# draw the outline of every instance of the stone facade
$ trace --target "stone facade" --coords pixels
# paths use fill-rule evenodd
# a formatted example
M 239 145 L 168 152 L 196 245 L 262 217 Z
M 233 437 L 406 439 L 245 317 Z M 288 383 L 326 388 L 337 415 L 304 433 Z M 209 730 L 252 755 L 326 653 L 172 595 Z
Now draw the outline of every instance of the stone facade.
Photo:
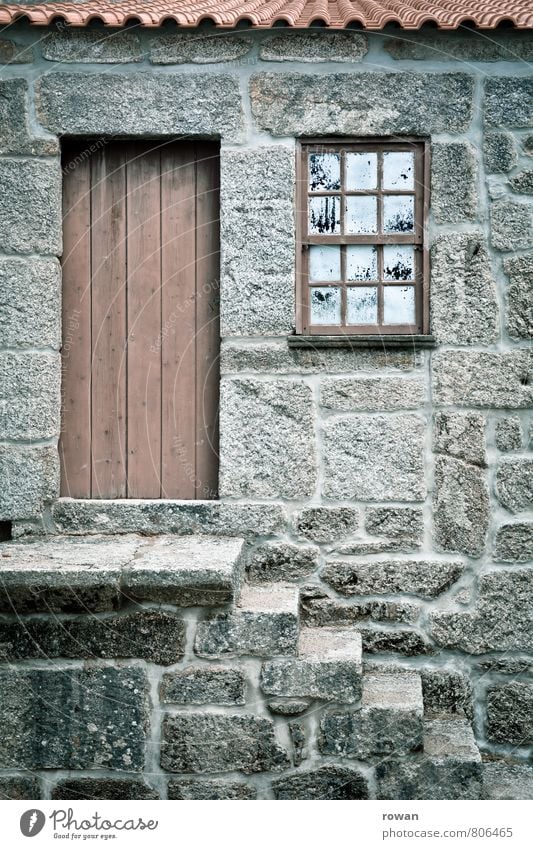
M 361 32 L 164 32 L 43 29 L 40 40 L 21 22 L 0 43 L 0 181 L 0 524 L 9 541 L 0 550 L 1 798 L 277 799 L 532 798 L 533 610 L 533 445 L 531 364 L 533 233 L 531 33 L 500 30 L 490 40 L 471 31 L 366 34 Z M 61 400 L 61 136 L 178 139 L 185 135 L 221 140 L 221 322 L 220 497 L 218 501 L 81 501 L 59 498 L 58 451 Z M 430 287 L 432 343 L 420 346 L 330 347 L 295 345 L 295 138 L 304 135 L 338 137 L 419 135 L 431 141 Z

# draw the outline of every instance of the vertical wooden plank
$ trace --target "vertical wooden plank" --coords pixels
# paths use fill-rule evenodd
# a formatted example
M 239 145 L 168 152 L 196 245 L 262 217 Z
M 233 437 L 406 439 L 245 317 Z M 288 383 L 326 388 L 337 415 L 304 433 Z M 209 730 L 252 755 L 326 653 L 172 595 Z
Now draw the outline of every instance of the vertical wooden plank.
M 82 158 L 76 161 L 74 151 L 64 159 L 63 204 L 63 229 L 64 249 L 62 261 L 63 294 L 62 303 L 62 403 L 61 432 L 59 447 L 61 474 L 60 494 L 64 496 L 87 498 L 91 493 L 91 260 L 90 158 Z
M 211 143 L 197 143 L 196 280 L 196 385 L 196 498 L 215 499 L 218 494 L 218 448 L 219 362 L 220 339 L 219 316 L 219 276 L 220 272 L 219 241 L 219 147 Z
M 162 231 L 161 273 L 162 297 L 162 322 L 160 340 L 162 379 L 162 497 L 189 499 L 195 498 L 196 481 L 195 458 L 195 262 L 195 240 L 196 170 L 193 143 L 164 146 L 161 152 Z
M 127 145 L 127 154 L 127 372 L 127 496 L 133 498 L 160 498 L 161 485 L 161 364 L 159 352 L 154 353 L 161 332 L 161 265 L 160 261 L 161 234 L 160 157 L 158 144 L 148 145 Z
M 126 174 L 122 147 L 110 145 L 94 155 L 92 166 L 92 238 L 91 242 L 92 260 L 92 337 L 93 343 L 92 386 L 92 498 L 126 498 L 126 262 Z

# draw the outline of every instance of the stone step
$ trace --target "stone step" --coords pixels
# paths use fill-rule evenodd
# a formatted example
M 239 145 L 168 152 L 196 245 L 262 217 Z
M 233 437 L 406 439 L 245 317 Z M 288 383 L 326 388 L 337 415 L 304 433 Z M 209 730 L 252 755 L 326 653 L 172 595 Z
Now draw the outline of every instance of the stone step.
M 181 607 L 226 605 L 238 597 L 242 578 L 244 541 L 240 538 L 159 536 L 148 539 L 137 535 L 122 536 L 50 537 L 43 541 L 27 543 L 8 542 L 0 545 L 0 611 L 21 613 L 54 612 L 97 612 L 118 609 L 130 600 L 168 603 Z

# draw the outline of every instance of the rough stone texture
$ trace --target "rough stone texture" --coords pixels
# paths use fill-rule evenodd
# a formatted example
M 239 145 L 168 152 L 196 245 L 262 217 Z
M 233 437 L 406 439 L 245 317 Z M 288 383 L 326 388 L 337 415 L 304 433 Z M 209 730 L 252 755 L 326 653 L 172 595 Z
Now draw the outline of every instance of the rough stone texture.
M 39 799 L 41 796 L 41 792 L 37 778 L 24 775 L 16 775 L 12 776 L 4 776 L 0 777 L 0 800 L 28 800 Z
M 431 190 L 432 194 L 431 205 L 435 220 L 438 224 L 457 223 L 466 220 L 473 220 L 477 217 L 478 200 L 477 181 L 478 183 L 477 154 L 468 142 L 452 142 L 432 144 L 431 173 Z
M 460 561 L 418 559 L 376 560 L 369 558 L 361 561 L 329 558 L 322 572 L 322 579 L 342 595 L 378 595 L 392 593 L 408 593 L 427 598 L 435 597 L 450 587 L 462 574 L 463 566 Z
M 324 446 L 325 462 L 323 495 L 332 499 L 355 498 L 372 501 L 385 500 L 417 501 L 425 497 L 426 487 L 423 463 L 423 441 L 425 426 L 424 419 L 414 415 L 393 416 L 389 417 L 361 415 L 355 417 L 345 418 L 337 417 L 327 421 L 324 427 Z
M 518 193 L 527 194 L 533 194 L 533 169 L 525 169 L 520 172 L 512 176 L 509 181 L 513 190 Z
M 425 381 L 421 378 L 409 378 L 386 377 L 382 378 L 346 378 L 321 380 L 320 401 L 321 406 L 327 409 L 346 411 L 384 411 L 402 409 L 415 409 L 423 405 L 426 399 Z
M 256 800 L 256 790 L 243 782 L 216 780 L 177 779 L 168 781 L 168 800 Z
M 0 745 L 0 764 L 2 768 L 23 767 L 31 769 L 111 769 L 119 771 L 138 771 L 143 768 L 146 731 L 148 724 L 148 683 L 145 672 L 140 667 L 126 667 L 119 669 L 113 667 L 45 669 L 25 667 L 16 670 L 0 670 L 0 712 L 3 735 Z
M 0 347 L 14 348 L 35 347 L 59 349 L 61 343 L 60 324 L 60 310 L 61 280 L 59 263 L 54 259 L 20 259 L 2 258 L 0 262 Z
M 513 522 L 499 527 L 496 533 L 493 550 L 493 556 L 494 560 L 502 562 L 510 562 L 527 563 L 533 560 L 533 522 Z
M 401 552 L 406 553 L 414 551 L 420 548 L 420 543 L 410 539 L 406 538 L 396 540 L 392 539 L 388 540 L 355 540 L 336 546 L 332 549 L 332 553 L 343 555 L 353 555 L 357 556 L 377 554 L 382 554 L 390 552 Z
M 386 653 L 393 652 L 399 655 L 410 656 L 435 654 L 435 650 L 422 633 L 411 629 L 389 629 L 377 630 L 373 628 L 361 628 L 363 651 L 367 654 Z
M 330 33 L 306 31 L 269 36 L 260 44 L 260 58 L 267 61 L 293 61 L 310 63 L 321 62 L 345 62 L 352 63 L 360 61 L 366 54 L 369 49 L 366 34 L 355 32 L 338 32 Z
M 305 727 L 301 722 L 293 721 L 289 721 L 288 726 L 289 734 L 291 739 L 293 756 L 292 754 L 293 765 L 296 767 L 300 766 L 303 760 L 307 759 L 307 751 L 305 747 L 306 739 L 306 732 Z
M 483 764 L 483 799 L 506 800 L 533 800 L 533 767 L 527 764 L 502 761 L 490 761 Z
M 104 63 L 120 64 L 140 61 L 142 58 L 140 37 L 136 32 L 110 31 L 108 30 L 66 29 L 61 31 L 48 33 L 40 42 L 43 59 L 62 64 L 67 63 L 89 63 L 93 64 Z
M 297 581 L 315 572 L 319 564 L 320 549 L 316 546 L 297 546 L 291 543 L 279 542 L 274 542 L 261 545 L 253 551 L 248 563 L 248 578 L 253 583 L 266 583 L 274 581 Z
M 267 702 L 267 707 L 273 714 L 278 715 L 291 717 L 303 714 L 311 705 L 311 700 L 271 700 Z
M 59 72 L 41 77 L 38 83 L 37 100 L 38 120 L 49 130 L 60 135 L 108 134 L 120 137 L 183 134 L 220 136 L 227 141 L 238 141 L 243 131 L 243 116 L 238 81 L 229 76 L 204 74 L 180 76 L 179 97 L 176 97 L 176 80 L 171 76 L 146 73 L 136 75 L 99 73 L 91 75 L 91 86 L 87 85 L 87 74 Z
M 0 155 L 28 155 L 43 156 L 55 154 L 59 151 L 57 139 L 36 138 L 29 132 L 27 108 L 28 110 L 27 95 L 28 85 L 25 79 L 0 80 Z M 2 42 L 0 42 L 0 62 L 1 60 L 1 48 Z
M 61 250 L 61 200 L 59 163 L 55 161 L 2 159 L 0 163 L 0 182 L 3 188 L 0 201 L 0 249 L 5 252 L 24 253 L 59 254 Z
M 477 556 L 483 553 L 486 543 L 490 514 L 489 493 L 483 470 L 452 457 L 437 457 L 435 463 L 435 482 L 434 509 L 433 513 L 435 542 L 442 551 L 457 552 Z
M 453 344 L 485 344 L 495 341 L 499 336 L 499 316 L 496 288 L 491 271 L 491 262 L 483 235 L 475 233 L 462 233 L 440 235 L 433 244 L 431 251 L 432 277 L 431 282 L 431 305 L 432 331 L 439 342 Z M 450 189 L 445 196 L 452 197 L 457 193 Z
M 307 508 L 297 513 L 294 519 L 294 527 L 299 536 L 311 539 L 317 542 L 330 542 L 345 537 L 358 530 L 360 519 L 360 512 L 357 508 L 349 506 L 332 507 L 324 506 Z
M 18 43 L 9 39 L 0 39 L 0 62 L 2 66 L 13 64 L 25 64 L 33 62 L 34 55 L 32 46 Z
M 310 388 L 301 381 L 277 380 L 266 383 L 251 379 L 224 380 L 221 389 L 220 432 L 220 470 L 219 489 L 221 496 L 246 497 L 273 497 L 296 498 L 313 494 L 315 485 L 316 471 L 315 442 L 312 394 Z
M 533 744 L 533 685 L 529 682 L 514 682 L 502 685 L 497 684 L 488 688 L 486 697 L 487 705 L 487 724 L 486 733 L 488 739 L 501 743 L 513 744 L 517 746 L 525 746 Z
M 220 667 L 187 667 L 186 669 L 167 673 L 163 676 L 160 687 L 160 700 L 164 703 L 192 704 L 245 705 L 245 679 L 243 674 L 240 670 Z
M 59 493 L 59 459 L 56 447 L 51 445 L 33 446 L 24 446 L 6 445 L 0 447 L 0 519 L 10 520 L 25 519 L 40 515 L 45 503 L 57 497 Z
M 9 661 L 31 658 L 131 658 L 141 658 L 147 661 L 164 665 L 175 663 L 182 659 L 184 653 L 186 632 L 185 623 L 173 613 L 159 611 L 138 611 L 99 619 L 93 616 L 56 619 L 31 618 L 0 622 L 0 659 Z M 78 591 L 73 585 L 72 596 Z
M 250 50 L 254 42 L 248 35 L 235 33 L 223 34 L 218 32 L 202 35 L 195 31 L 163 35 L 159 34 L 150 40 L 150 60 L 153 64 L 162 65 L 191 63 L 196 64 L 208 64 L 235 61 L 245 56 Z
M 468 128 L 472 115 L 473 79 L 465 74 L 419 74 L 411 71 L 407 73 L 381 74 L 329 74 L 318 76 L 294 73 L 260 73 L 251 77 L 250 88 L 253 116 L 259 128 L 278 136 L 293 136 L 322 134 L 361 135 L 429 134 L 440 132 L 462 132 Z M 335 91 L 335 99 L 331 98 L 331 91 Z
M 362 772 L 358 770 L 332 765 L 327 765 L 316 769 L 298 773 L 275 780 L 272 785 L 275 799 L 280 800 L 360 800 L 369 798 L 367 781 Z
M 530 509 L 533 505 L 533 460 L 521 458 L 510 458 L 502 461 L 496 471 L 496 493 L 501 504 L 512 512 L 517 512 Z
M 158 792 L 144 781 L 137 779 L 132 780 L 126 779 L 100 778 L 69 778 L 58 783 L 52 790 L 51 798 L 55 800 L 156 800 L 160 798 Z
M 361 635 L 353 629 L 325 628 L 302 628 L 298 648 L 298 659 L 266 661 L 262 666 L 260 682 L 261 688 L 267 696 L 308 697 L 345 702 L 353 702 L 359 700 L 361 693 Z
M 58 437 L 60 428 L 60 406 L 61 362 L 58 354 L 38 353 L 22 353 L 0 352 L 0 440 L 37 440 Z
M 485 168 L 489 173 L 505 173 L 511 170 L 517 164 L 517 153 L 514 138 L 511 133 L 503 131 L 501 132 L 493 131 L 485 134 L 483 142 L 483 152 Z
M 510 336 L 517 339 L 531 339 L 533 335 L 533 252 L 523 256 L 504 259 L 504 269 L 509 278 L 509 284 L 507 292 L 507 330 Z
M 420 508 L 408 507 L 370 507 L 366 509 L 364 525 L 366 532 L 371 535 L 389 538 L 396 540 L 411 540 L 415 542 L 421 542 L 424 534 L 424 522 L 423 513 Z
M 195 642 L 195 651 L 198 656 L 213 657 L 239 655 L 268 656 L 272 654 L 293 654 L 296 650 L 298 631 L 298 591 L 296 587 L 279 584 L 269 584 L 263 587 L 244 585 L 238 606 L 233 613 L 220 613 L 198 624 Z
M 524 77 L 490 77 L 485 80 L 485 93 L 484 118 L 486 126 L 498 126 L 524 128 L 533 127 L 533 81 L 530 76 Z
M 502 199 L 492 203 L 490 212 L 491 230 L 491 242 L 494 247 L 502 251 L 512 251 L 530 248 L 533 240 L 533 204 L 529 204 L 522 201 L 517 201 Z
M 421 610 L 418 605 L 408 603 L 385 601 L 340 602 L 335 598 L 329 598 L 320 586 L 315 588 L 302 588 L 300 592 L 300 610 L 302 618 L 305 624 L 318 627 L 337 625 L 349 625 L 366 620 L 381 622 L 393 622 L 412 623 L 417 621 Z
M 432 669 L 428 668 L 420 671 L 422 682 L 424 709 L 425 716 L 454 715 L 465 716 L 468 720 L 473 721 L 473 691 L 469 676 L 451 669 Z
M 522 446 L 522 429 L 519 417 L 510 417 L 497 421 L 495 429 L 495 440 L 497 449 L 504 452 L 520 449 Z
M 529 353 L 524 351 L 489 352 L 444 351 L 435 353 L 432 359 L 434 401 L 441 405 L 455 405 L 469 407 L 487 407 L 515 409 L 526 408 L 533 402 L 533 380 L 530 376 L 531 367 Z
M 457 32 L 428 31 L 418 32 L 408 32 L 404 37 L 401 33 L 395 34 L 393 38 L 384 39 L 383 48 L 394 58 L 400 60 L 428 60 L 434 62 L 448 62 L 452 59 L 467 61 L 491 62 L 503 60 L 515 61 L 519 59 L 533 60 L 533 40 L 529 32 L 514 31 L 510 33 L 492 31 L 488 39 L 485 33 L 464 29 Z
M 525 674 L 530 675 L 533 671 L 533 664 L 528 660 L 510 658 L 503 656 L 504 657 L 491 658 L 484 660 L 477 661 L 474 665 L 476 669 L 486 672 L 501 673 L 514 676 Z
M 238 771 L 248 774 L 287 768 L 289 764 L 288 755 L 276 741 L 272 720 L 251 715 L 205 714 L 182 714 L 173 716 L 167 715 L 162 726 L 161 763 L 162 768 L 172 772 L 190 772 L 194 773 Z

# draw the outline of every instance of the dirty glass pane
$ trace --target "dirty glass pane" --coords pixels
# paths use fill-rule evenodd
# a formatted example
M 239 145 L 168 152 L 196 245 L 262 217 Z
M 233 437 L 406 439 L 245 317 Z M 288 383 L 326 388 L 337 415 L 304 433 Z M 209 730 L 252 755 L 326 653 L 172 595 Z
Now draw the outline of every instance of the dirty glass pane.
M 340 197 L 332 196 L 318 197 L 310 198 L 309 205 L 309 232 L 312 234 L 338 234 L 340 231 Z
M 383 231 L 386 233 L 412 233 L 414 230 L 414 196 L 400 196 L 392 195 L 383 197 Z
M 372 234 L 377 232 L 377 198 L 374 196 L 352 196 L 346 198 L 345 232 L 349 234 Z
M 351 245 L 346 247 L 346 272 L 348 280 L 377 280 L 377 250 L 375 246 L 371 245 Z
M 309 271 L 310 279 L 314 281 L 322 281 L 327 282 L 340 280 L 341 276 L 340 246 L 330 246 L 314 245 L 309 247 Z
M 310 291 L 311 317 L 311 323 L 315 325 L 329 325 L 340 324 L 341 318 L 341 290 L 336 287 L 321 287 L 323 288 L 312 287 Z
M 347 290 L 347 324 L 377 324 L 377 287 L 349 287 Z
M 346 190 L 364 190 L 377 188 L 377 153 L 367 152 L 369 153 L 346 153 Z
M 323 154 L 310 154 L 309 159 L 309 189 L 312 191 L 317 191 L 340 190 L 340 155 L 333 153 L 325 153 Z
M 383 159 L 383 188 L 387 189 L 414 190 L 414 153 L 407 151 L 398 151 L 396 152 L 384 152 Z
M 411 286 L 407 287 L 399 286 L 387 286 L 383 288 L 384 298 L 384 324 L 414 324 L 415 320 L 415 289 Z
M 414 248 L 410 245 L 401 246 L 399 245 L 385 245 L 383 251 L 383 270 L 384 280 L 389 281 L 410 281 L 414 280 Z

